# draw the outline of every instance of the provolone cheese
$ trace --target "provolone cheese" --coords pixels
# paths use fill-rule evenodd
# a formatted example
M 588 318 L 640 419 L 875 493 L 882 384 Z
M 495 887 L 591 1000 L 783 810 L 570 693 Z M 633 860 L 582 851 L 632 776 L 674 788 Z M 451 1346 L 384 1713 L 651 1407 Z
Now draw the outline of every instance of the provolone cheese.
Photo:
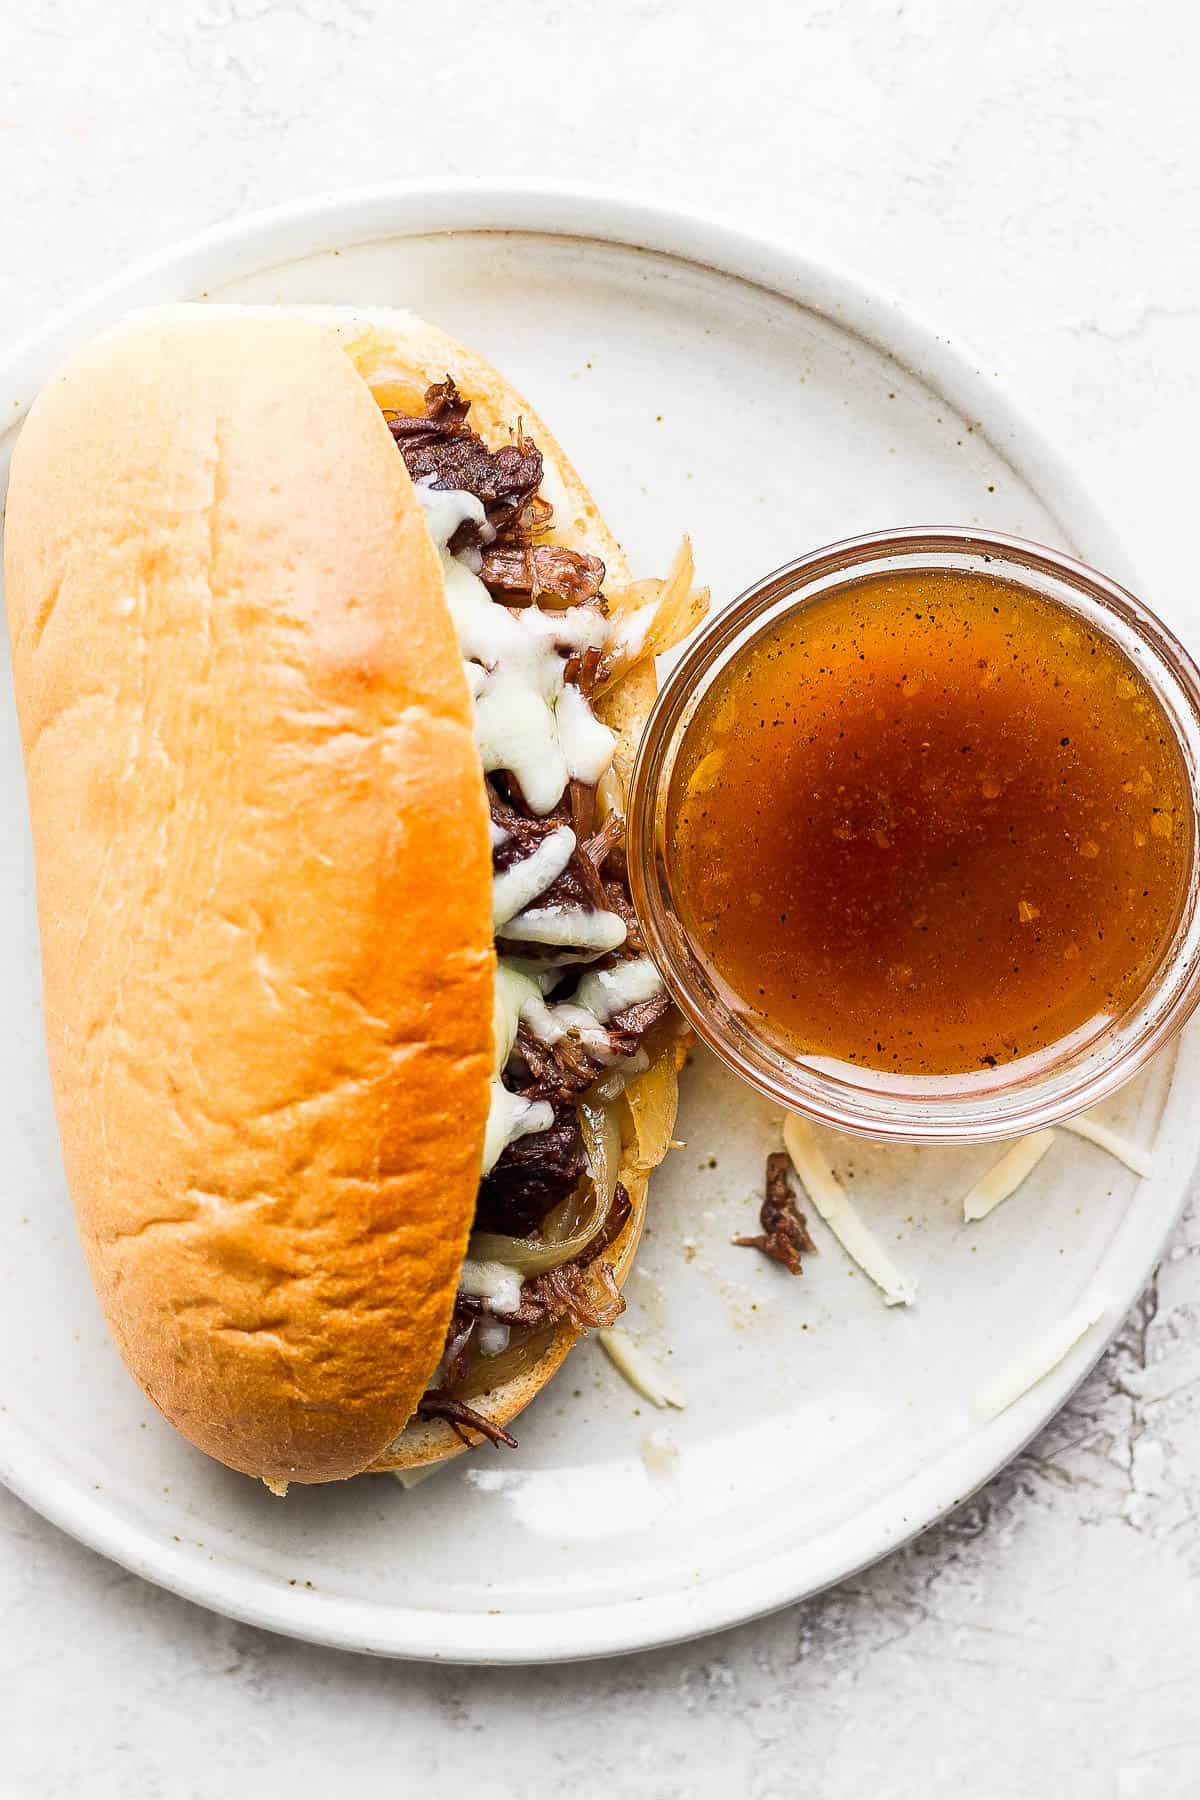
M 916 1284 L 901 1272 L 851 1203 L 819 1148 L 813 1128 L 807 1120 L 790 1114 L 783 1127 L 784 1142 L 795 1170 L 819 1215 L 856 1264 L 879 1289 L 887 1306 L 913 1304 L 917 1295 Z
M 1054 1130 L 1046 1129 L 1022 1137 L 1010 1145 L 999 1159 L 969 1191 L 963 1200 L 963 1217 L 968 1222 L 980 1221 L 1018 1189 L 1054 1143 Z
M 1143 1178 L 1149 1178 L 1154 1172 L 1154 1159 L 1148 1150 L 1086 1115 L 1062 1121 L 1061 1128 L 1099 1147 L 1123 1163 L 1134 1173 Z
M 635 1390 L 657 1408 L 684 1410 L 686 1403 L 680 1391 L 664 1377 L 654 1360 L 625 1332 L 614 1326 L 593 1333 L 616 1368 Z
M 997 1417 L 1058 1366 L 1083 1336 L 1106 1315 L 1110 1304 L 1107 1298 L 1094 1294 L 1087 1297 L 1054 1324 L 1038 1335 L 995 1376 L 982 1384 L 971 1397 L 970 1410 L 975 1420 L 984 1423 Z

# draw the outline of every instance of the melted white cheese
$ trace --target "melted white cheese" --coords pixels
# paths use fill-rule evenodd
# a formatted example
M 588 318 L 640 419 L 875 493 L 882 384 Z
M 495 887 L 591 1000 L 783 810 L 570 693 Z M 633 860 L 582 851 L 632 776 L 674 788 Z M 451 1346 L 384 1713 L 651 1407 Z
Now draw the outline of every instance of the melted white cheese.
M 539 909 L 531 908 L 503 927 L 505 940 L 575 948 L 590 952 L 603 953 L 618 949 L 624 942 L 627 934 L 624 922 L 614 913 L 583 908 L 554 905 Z
M 493 1025 L 494 1039 L 493 1074 L 498 1076 L 506 1065 L 514 1044 L 523 1008 L 531 1000 L 540 998 L 540 991 L 535 982 L 502 959 L 496 969 Z
M 497 1077 L 492 1083 L 481 1174 L 485 1176 L 491 1172 L 506 1147 L 520 1138 L 549 1129 L 554 1123 L 553 1107 L 547 1101 L 532 1101 L 507 1090 Z
M 533 982 L 501 962 L 496 970 L 493 1023 L 493 1075 L 481 1173 L 487 1175 L 508 1145 L 523 1136 L 547 1129 L 553 1124 L 553 1107 L 546 1101 L 532 1102 L 508 1091 L 500 1078 L 514 1045 L 522 1007 L 529 998 L 540 999 L 540 992 Z
M 469 521 L 475 524 L 487 542 L 494 534 L 487 521 L 484 506 L 477 497 L 465 490 L 434 488 L 435 476 L 429 475 L 416 483 L 416 491 L 425 513 L 426 525 L 440 553 L 445 554 L 451 539 L 460 526 Z
M 576 848 L 575 834 L 568 826 L 562 826 L 547 835 L 530 854 L 493 878 L 493 925 L 497 928 L 508 924 L 550 886 L 566 868 Z
M 523 1277 L 519 1269 L 499 1262 L 479 1262 L 468 1258 L 463 1264 L 459 1279 L 459 1292 L 484 1300 L 490 1309 L 498 1313 L 514 1313 L 520 1310 Z
M 509 1347 L 511 1327 L 493 1320 L 484 1319 L 480 1321 L 476 1331 L 476 1341 L 482 1357 L 493 1357 L 502 1353 Z
M 646 957 L 623 960 L 611 969 L 589 973 L 580 981 L 574 999 L 576 1004 L 589 1010 L 600 1023 L 605 1023 L 631 1007 L 653 999 L 662 991 L 662 978 L 653 962 Z
M 501 965 L 524 978 L 541 995 L 548 993 L 561 979 L 561 971 L 553 959 L 540 959 L 536 961 L 514 957 L 506 957 Z
M 578 607 L 551 614 L 531 605 L 516 610 L 497 604 L 463 557 L 450 554 L 448 542 L 463 521 L 484 519 L 482 504 L 464 491 L 440 492 L 422 483 L 415 489 L 426 511 L 426 522 L 442 557 L 446 596 L 469 674 L 475 709 L 476 738 L 485 771 L 504 769 L 516 778 L 533 813 L 544 816 L 558 804 L 571 778 L 595 784 L 611 764 L 616 739 L 593 715 L 579 690 L 564 684 L 565 650 L 605 649 L 609 622 L 595 608 Z
M 818 1146 L 812 1126 L 799 1116 L 791 1115 L 784 1121 L 783 1136 L 789 1157 L 816 1210 L 849 1255 L 879 1289 L 886 1305 L 912 1304 L 916 1298 L 916 1284 L 903 1275 L 852 1204 Z
M 573 1031 L 577 1033 L 584 1046 L 601 1061 L 608 1061 L 610 1052 L 608 1035 L 593 1013 L 568 1001 L 550 1005 L 539 997 L 522 1006 L 522 1018 L 536 1037 L 546 1045 L 553 1045 Z
M 485 542 L 493 537 L 482 502 L 466 491 L 435 489 L 432 477 L 415 484 L 429 530 L 441 558 L 446 593 L 474 706 L 476 740 L 484 771 L 503 770 L 514 775 L 531 810 L 542 817 L 554 810 L 572 779 L 598 785 L 610 768 L 617 739 L 595 716 L 583 693 L 564 680 L 567 655 L 607 647 L 610 622 L 595 608 L 583 606 L 550 613 L 533 606 L 510 608 L 495 603 L 479 576 L 478 552 L 451 553 L 449 543 L 464 522 L 473 522 Z M 494 1021 L 494 1064 L 482 1172 L 489 1173 L 506 1147 L 520 1137 L 548 1129 L 555 1118 L 549 1102 L 532 1102 L 506 1090 L 501 1077 L 513 1049 L 520 1016 L 536 1017 L 558 1036 L 573 1028 L 590 1038 L 589 1048 L 603 1054 L 608 1046 L 602 1023 L 634 998 L 613 1002 L 621 981 L 609 990 L 593 981 L 592 998 L 572 1008 L 546 1008 L 541 991 L 555 979 L 544 970 L 532 977 L 502 962 L 497 969 Z M 626 938 L 625 924 L 615 913 L 565 906 L 534 908 L 532 904 L 564 870 L 577 846 L 574 833 L 564 825 L 493 882 L 493 924 L 507 939 L 598 955 L 619 948 Z M 635 998 L 642 998 L 647 977 L 641 972 L 626 979 Z M 502 827 L 491 827 L 492 848 L 506 840 Z
M 615 746 L 615 735 L 597 718 L 584 694 L 573 684 L 565 684 L 554 708 L 560 743 L 568 767 L 574 777 L 592 785 L 598 784 L 611 765 Z
M 520 1002 L 520 1016 L 536 1037 L 550 1046 L 574 1031 L 585 1047 L 601 1062 L 615 1061 L 605 1025 L 628 1008 L 652 998 L 662 989 L 662 978 L 648 957 L 625 960 L 612 969 L 586 974 L 571 1000 L 549 1005 L 539 992 L 526 995 Z

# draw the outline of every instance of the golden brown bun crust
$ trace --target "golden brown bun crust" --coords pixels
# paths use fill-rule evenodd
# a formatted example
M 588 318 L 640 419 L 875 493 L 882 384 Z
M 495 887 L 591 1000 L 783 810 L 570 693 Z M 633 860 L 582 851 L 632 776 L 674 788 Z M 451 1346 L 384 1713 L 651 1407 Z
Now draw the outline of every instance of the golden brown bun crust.
M 33 408 L 13 458 L 5 558 L 13 658 L 36 849 L 47 1033 L 66 1167 L 93 1276 L 119 1349 L 147 1393 L 190 1440 L 232 1467 L 275 1480 L 321 1481 L 370 1465 L 408 1418 L 440 1355 L 476 1196 L 490 1072 L 492 964 L 487 814 L 466 689 L 434 552 L 401 461 L 370 394 L 328 332 L 303 318 L 191 309 L 130 323 L 90 346 L 49 385 Z
M 375 310 L 356 313 L 336 308 L 310 308 L 305 314 L 334 328 L 352 360 L 369 382 L 394 384 L 394 392 L 379 388 L 389 404 L 419 412 L 425 388 L 450 373 L 471 403 L 470 424 L 493 448 L 509 442 L 518 419 L 543 453 L 545 470 L 541 492 L 555 507 L 549 541 L 602 558 L 610 589 L 630 580 L 625 556 L 575 469 L 538 413 L 485 358 L 409 312 Z M 564 1322 L 534 1367 L 505 1385 L 471 1401 L 472 1407 L 493 1423 L 506 1426 L 547 1384 L 581 1334 Z M 603 696 L 597 710 L 617 735 L 619 756 L 631 762 L 656 692 L 655 662 L 648 658 Z M 464 1449 L 451 1427 L 441 1420 L 413 1419 L 374 1466 L 377 1470 L 409 1468 L 446 1460 Z M 619 1174 L 631 1197 L 633 1211 L 625 1229 L 604 1256 L 621 1283 L 631 1267 L 644 1222 L 650 1171 L 639 1162 L 635 1145 L 626 1144 Z M 677 1042 L 664 1049 L 661 1075 L 673 1082 L 682 1051 Z

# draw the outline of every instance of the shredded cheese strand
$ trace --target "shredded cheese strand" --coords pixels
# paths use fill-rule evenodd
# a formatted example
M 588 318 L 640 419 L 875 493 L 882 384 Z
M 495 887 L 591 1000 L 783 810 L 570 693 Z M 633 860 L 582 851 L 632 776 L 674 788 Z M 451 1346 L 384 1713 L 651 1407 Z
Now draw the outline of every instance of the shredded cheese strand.
M 1155 1163 L 1150 1151 L 1088 1116 L 1084 1115 L 1063 1121 L 1062 1128 L 1106 1151 L 1141 1178 L 1148 1178 L 1154 1173 Z
M 986 1217 L 1021 1186 L 1053 1144 L 1055 1135 L 1053 1129 L 1045 1129 L 1024 1136 L 1016 1140 L 967 1193 L 963 1201 L 963 1217 L 966 1222 L 976 1222 Z
M 783 1130 L 785 1146 L 797 1174 L 821 1218 L 850 1257 L 879 1289 L 887 1306 L 911 1305 L 917 1297 L 916 1284 L 902 1273 L 852 1205 L 819 1148 L 811 1124 L 793 1114 L 786 1119 Z
M 391 1471 L 394 1478 L 406 1491 L 413 1489 L 431 1477 L 442 1472 L 449 1466 L 446 1461 L 405 1469 L 398 1469 Z
M 634 1389 L 657 1408 L 685 1409 L 686 1402 L 681 1393 L 664 1378 L 656 1363 L 627 1333 L 615 1327 L 597 1330 L 593 1334 L 617 1370 Z
M 968 1222 L 978 1222 L 1018 1190 L 1054 1142 L 1054 1129 L 1044 1129 L 1018 1139 L 972 1188 L 963 1199 L 963 1217 Z M 1085 1115 L 1061 1122 L 1061 1128 L 1107 1152 L 1141 1178 L 1148 1178 L 1155 1170 L 1151 1152 L 1101 1123 Z
M 1036 1337 L 1028 1347 L 1013 1358 L 994 1376 L 982 1383 L 975 1391 L 969 1403 L 972 1416 L 978 1423 L 987 1423 L 999 1416 L 1054 1370 L 1078 1343 L 1110 1310 L 1111 1303 L 1105 1295 L 1088 1295 L 1058 1321 Z

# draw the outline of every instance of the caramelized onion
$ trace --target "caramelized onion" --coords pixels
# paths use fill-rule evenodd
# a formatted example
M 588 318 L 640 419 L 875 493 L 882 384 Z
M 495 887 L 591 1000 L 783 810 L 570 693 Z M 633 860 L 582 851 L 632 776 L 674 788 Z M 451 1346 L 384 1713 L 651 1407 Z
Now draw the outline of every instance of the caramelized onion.
M 662 1160 L 673 1139 L 677 1098 L 677 1073 L 676 1042 L 667 1041 L 654 1057 L 649 1068 L 629 1082 L 624 1095 L 632 1120 L 636 1146 L 636 1163 L 643 1170 L 655 1168 Z
M 415 381 L 410 372 L 382 359 L 376 360 L 369 368 L 370 357 L 356 345 L 351 348 L 351 356 L 364 375 L 373 396 L 381 410 L 420 416 L 423 409 L 424 388 Z
M 540 1236 L 521 1238 L 497 1233 L 479 1232 L 472 1234 L 468 1254 L 473 1261 L 498 1262 L 515 1268 L 524 1276 L 542 1274 L 577 1258 L 597 1234 L 607 1215 L 609 1203 L 595 1183 L 588 1179 L 581 1183 L 569 1197 L 546 1216 Z
M 476 1232 L 471 1237 L 468 1254 L 473 1261 L 501 1263 L 516 1268 L 523 1276 L 539 1275 L 576 1259 L 596 1235 L 609 1213 L 618 1177 L 621 1151 L 620 1129 L 614 1109 L 587 1098 L 580 1103 L 578 1114 L 589 1174 L 568 1197 L 545 1216 L 539 1235 L 523 1238 L 492 1232 Z
M 598 1194 L 603 1198 L 602 1222 L 612 1204 L 620 1166 L 621 1138 L 618 1120 L 614 1109 L 585 1096 L 579 1103 L 578 1114 L 589 1174 Z
M 708 611 L 709 590 L 693 588 L 694 566 L 690 541 L 685 537 L 664 581 L 642 581 L 605 594 L 612 625 L 609 656 L 611 672 L 605 686 L 612 686 L 629 669 L 678 645 L 699 623 Z

